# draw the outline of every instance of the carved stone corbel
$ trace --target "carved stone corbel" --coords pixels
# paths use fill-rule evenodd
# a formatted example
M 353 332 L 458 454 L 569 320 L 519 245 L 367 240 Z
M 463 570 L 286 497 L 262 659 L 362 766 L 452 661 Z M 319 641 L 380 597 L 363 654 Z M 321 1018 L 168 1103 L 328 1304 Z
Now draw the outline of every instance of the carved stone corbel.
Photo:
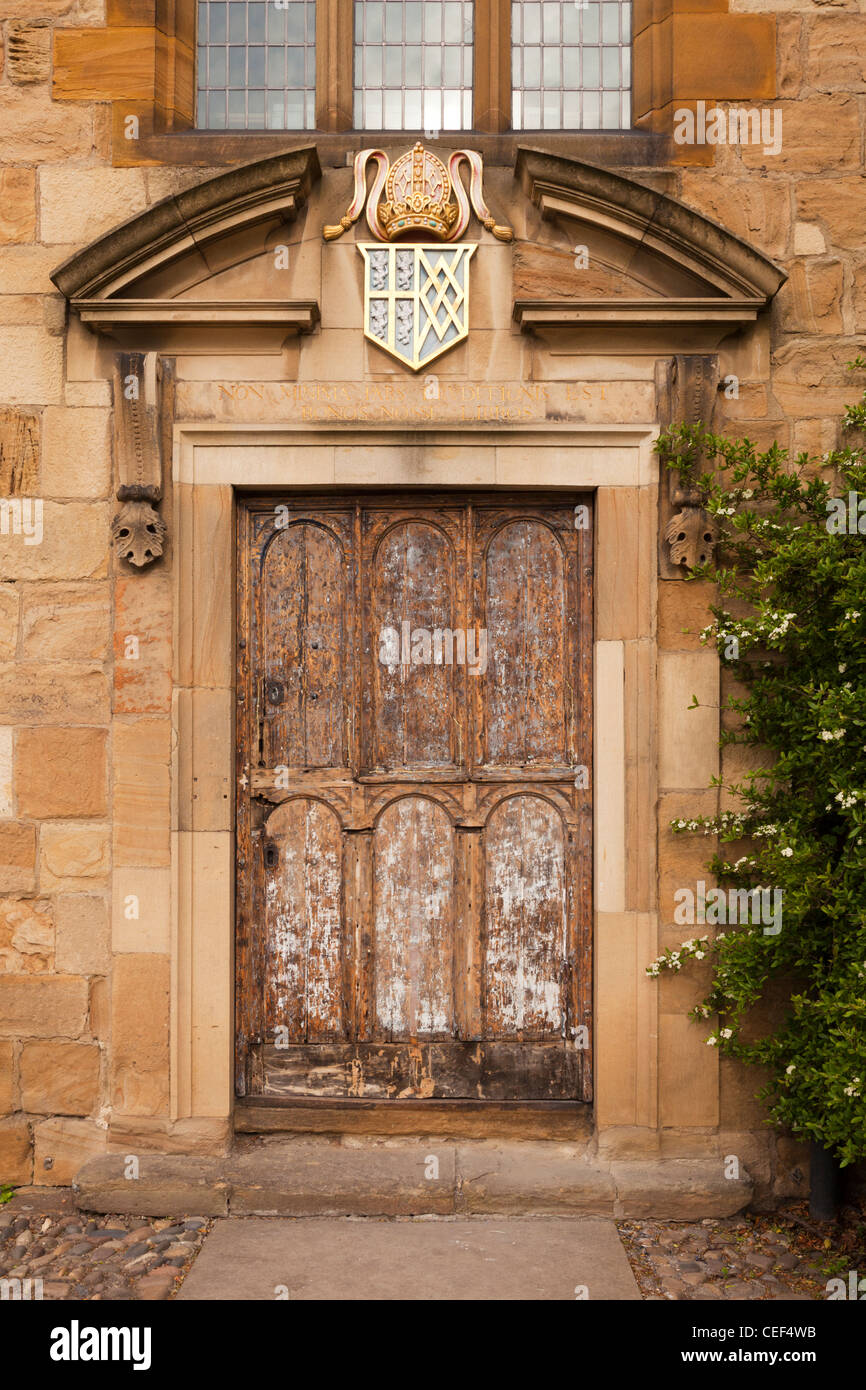
M 683 578 L 689 570 L 712 559 L 717 536 L 714 522 L 701 505 L 701 495 L 697 489 L 685 486 L 677 471 L 669 471 L 660 488 L 661 516 L 660 532 L 663 542 L 660 552 L 660 569 L 662 578 Z M 664 426 L 683 423 L 711 428 L 718 382 L 718 360 L 716 355 L 677 355 L 665 363 L 662 378 L 656 382 L 660 423 Z
M 117 483 L 116 496 L 122 506 L 112 520 L 111 531 L 118 557 L 139 569 L 162 556 L 167 528 L 157 509 L 162 493 L 160 395 L 161 367 L 157 353 L 118 353 L 115 360 L 114 399 L 114 440 Z

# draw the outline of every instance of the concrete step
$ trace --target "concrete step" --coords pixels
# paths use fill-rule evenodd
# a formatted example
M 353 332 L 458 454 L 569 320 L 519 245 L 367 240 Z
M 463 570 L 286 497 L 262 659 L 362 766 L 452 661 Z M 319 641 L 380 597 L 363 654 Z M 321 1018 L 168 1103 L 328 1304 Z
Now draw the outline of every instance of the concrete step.
M 354 1136 L 269 1137 L 239 1143 L 225 1158 L 172 1154 L 140 1154 L 136 1176 L 132 1178 L 127 1154 L 107 1155 L 87 1162 L 73 1184 L 80 1209 L 154 1216 L 194 1215 L 389 1216 L 504 1214 L 684 1218 L 732 1215 L 749 1204 L 753 1186 L 747 1173 L 736 1180 L 725 1179 L 722 1159 L 607 1162 L 589 1159 L 582 1148 L 557 1142 L 373 1139 Z

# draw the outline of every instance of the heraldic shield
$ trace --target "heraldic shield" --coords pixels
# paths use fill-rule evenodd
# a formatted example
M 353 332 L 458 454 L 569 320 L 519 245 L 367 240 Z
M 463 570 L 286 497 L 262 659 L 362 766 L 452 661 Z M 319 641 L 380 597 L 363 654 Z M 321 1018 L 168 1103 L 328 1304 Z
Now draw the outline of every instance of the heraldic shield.
M 467 337 L 469 324 L 469 264 L 478 244 L 390 244 L 360 243 L 359 247 L 365 262 L 365 288 L 364 329 L 366 337 L 416 371 Z

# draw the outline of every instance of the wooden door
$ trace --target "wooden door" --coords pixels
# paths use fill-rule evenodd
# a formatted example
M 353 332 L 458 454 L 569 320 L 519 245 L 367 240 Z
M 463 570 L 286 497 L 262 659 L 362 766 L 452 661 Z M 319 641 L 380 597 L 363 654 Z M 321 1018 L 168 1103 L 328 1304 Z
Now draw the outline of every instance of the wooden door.
M 591 540 L 589 498 L 421 496 L 250 499 L 239 506 L 237 1030 L 236 1092 L 250 1096 L 359 1099 L 589 1100 L 591 1093 L 591 751 Z

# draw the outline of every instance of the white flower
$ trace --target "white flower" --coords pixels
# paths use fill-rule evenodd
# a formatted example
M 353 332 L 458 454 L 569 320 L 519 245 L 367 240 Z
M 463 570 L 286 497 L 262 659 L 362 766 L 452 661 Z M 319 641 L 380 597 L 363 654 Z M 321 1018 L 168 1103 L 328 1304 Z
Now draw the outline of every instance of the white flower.
M 706 1044 L 709 1046 L 718 1046 L 718 1038 L 713 1035 L 706 1039 Z
M 824 741 L 828 742 L 840 739 L 845 735 L 846 729 L 837 729 L 835 730 L 822 730 L 819 734 L 819 738 Z
M 847 668 L 847 663 L 839 663 L 838 668 L 839 673 L 844 673 Z
M 733 1036 L 733 1030 L 730 1028 L 725 1028 L 719 1031 L 722 1038 L 729 1039 Z
M 793 857 L 793 850 L 791 847 L 787 847 L 783 849 L 782 848 L 781 853 L 783 857 Z
M 695 959 L 700 960 L 704 958 L 706 953 L 701 950 L 695 951 Z
M 793 1063 L 786 1068 L 786 1074 L 789 1075 L 793 1074 L 796 1070 L 796 1067 Z

